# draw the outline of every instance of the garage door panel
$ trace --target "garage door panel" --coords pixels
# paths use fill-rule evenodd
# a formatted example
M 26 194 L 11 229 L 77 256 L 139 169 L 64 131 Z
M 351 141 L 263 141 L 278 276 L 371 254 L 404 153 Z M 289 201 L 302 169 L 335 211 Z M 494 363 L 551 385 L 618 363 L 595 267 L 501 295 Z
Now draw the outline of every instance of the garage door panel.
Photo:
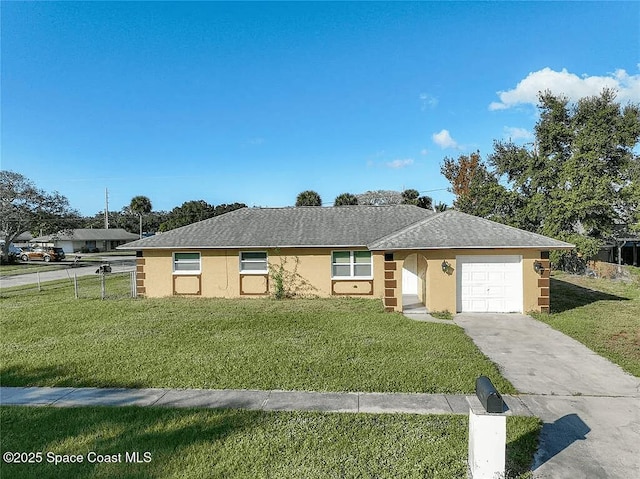
M 522 312 L 523 296 L 522 287 L 522 257 L 514 255 L 506 256 L 502 255 L 490 256 L 471 256 L 461 255 L 456 258 L 457 266 L 457 272 L 458 310 L 464 312 Z

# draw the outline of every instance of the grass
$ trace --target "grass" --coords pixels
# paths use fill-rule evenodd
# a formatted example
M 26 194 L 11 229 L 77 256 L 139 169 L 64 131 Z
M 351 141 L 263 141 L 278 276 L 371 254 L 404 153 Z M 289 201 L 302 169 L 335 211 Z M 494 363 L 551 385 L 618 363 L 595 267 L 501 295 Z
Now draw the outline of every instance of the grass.
M 623 281 L 562 274 L 556 274 L 551 280 L 551 314 L 535 314 L 536 318 L 581 342 L 594 351 L 614 362 L 633 375 L 640 377 L 640 273 L 633 268 L 629 268 L 632 272 L 633 281 Z
M 399 314 L 385 313 L 378 300 L 341 299 L 284 300 L 256 299 L 241 300 L 172 298 L 107 300 L 75 299 L 66 289 L 44 289 L 42 293 L 0 298 L 0 371 L 2 386 L 143 387 L 281 389 L 285 390 L 473 393 L 478 375 L 487 375 L 501 392 L 514 394 L 515 390 L 458 326 L 412 321 Z
M 38 262 L 19 262 L 21 263 L 2 265 L 0 267 L 0 277 L 4 277 L 18 275 L 40 272 L 51 271 L 68 268 L 69 264 Z
M 74 270 L 68 269 L 66 279 L 40 282 L 40 291 L 37 283 L 33 283 L 9 287 L 0 289 L 0 300 L 7 299 L 6 303 L 0 302 L 0 311 L 3 311 L 3 306 L 7 306 L 11 303 L 20 303 L 24 301 L 30 301 L 32 297 L 37 296 L 41 298 L 51 298 L 55 297 L 57 301 L 65 299 L 75 298 L 77 293 L 79 298 L 102 298 L 102 275 L 95 275 L 77 276 L 77 282 L 78 288 L 76 292 L 74 285 Z M 106 299 L 131 298 L 130 272 L 106 274 L 104 278 L 105 294 Z
M 40 479 L 66 477 L 83 478 L 117 477 L 122 478 L 196 478 L 208 477 L 261 478 L 466 478 L 468 422 L 466 416 L 440 416 L 352 414 L 146 408 L 105 408 L 2 407 L 0 411 L 2 435 L 2 451 L 43 451 L 42 464 L 2 465 L 3 476 Z M 530 477 L 528 470 L 536 447 L 540 424 L 536 418 L 507 417 L 507 467 L 511 477 Z M 47 464 L 46 453 L 82 455 L 85 460 L 82 464 Z M 87 454 L 91 451 L 104 455 L 122 454 L 122 463 L 89 463 Z M 150 462 L 126 463 L 126 452 L 150 453 Z

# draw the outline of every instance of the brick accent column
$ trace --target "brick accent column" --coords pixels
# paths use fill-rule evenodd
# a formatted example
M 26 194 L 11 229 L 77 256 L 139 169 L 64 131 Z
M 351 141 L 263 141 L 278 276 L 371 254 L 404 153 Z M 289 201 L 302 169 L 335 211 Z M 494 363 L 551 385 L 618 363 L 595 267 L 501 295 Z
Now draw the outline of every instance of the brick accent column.
M 541 259 L 539 260 L 542 265 L 544 270 L 538 279 L 538 289 L 539 287 L 538 304 L 541 312 L 548 313 L 550 312 L 550 267 L 549 252 L 544 250 L 541 254 Z
M 136 257 L 136 289 L 138 297 L 143 297 L 146 295 L 145 280 L 146 276 L 144 266 L 145 268 L 145 259 L 142 257 Z
M 397 265 L 395 261 L 384 261 L 384 301 L 385 311 L 390 312 L 395 311 L 398 304 L 398 300 L 396 292 L 397 290 L 397 282 L 396 275 Z

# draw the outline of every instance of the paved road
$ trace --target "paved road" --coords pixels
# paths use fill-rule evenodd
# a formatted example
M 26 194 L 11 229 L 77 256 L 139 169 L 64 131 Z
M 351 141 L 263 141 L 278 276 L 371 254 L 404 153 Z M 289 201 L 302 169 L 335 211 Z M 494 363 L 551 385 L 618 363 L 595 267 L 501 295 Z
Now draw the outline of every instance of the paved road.
M 74 274 L 78 276 L 95 275 L 100 263 L 98 262 L 89 266 L 71 267 L 70 263 L 68 267 L 57 270 L 8 276 L 0 278 L 0 288 L 4 288 L 34 284 L 41 282 L 73 278 Z M 129 258 L 125 260 L 111 259 L 107 260 L 112 267 L 112 273 L 126 272 L 135 270 L 134 258 Z
M 594 353 L 582 344 L 544 324 L 525 315 L 458 314 L 453 321 L 463 328 L 485 355 L 498 365 L 502 373 L 517 389 L 528 394 L 520 398 L 530 411 L 544 421 L 540 447 L 533 466 L 535 478 L 617 478 L 624 479 L 640 477 L 640 379 L 626 373 L 616 365 Z

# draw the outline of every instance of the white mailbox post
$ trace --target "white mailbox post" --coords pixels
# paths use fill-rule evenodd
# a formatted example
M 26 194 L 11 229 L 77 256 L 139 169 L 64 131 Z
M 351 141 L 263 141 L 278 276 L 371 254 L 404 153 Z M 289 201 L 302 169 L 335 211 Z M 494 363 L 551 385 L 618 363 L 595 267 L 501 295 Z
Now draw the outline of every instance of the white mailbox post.
M 481 376 L 476 382 L 476 397 L 469 398 L 469 440 L 468 461 L 470 477 L 474 479 L 503 479 L 505 475 L 506 435 L 506 416 L 503 411 L 504 405 L 501 397 L 487 378 Z

